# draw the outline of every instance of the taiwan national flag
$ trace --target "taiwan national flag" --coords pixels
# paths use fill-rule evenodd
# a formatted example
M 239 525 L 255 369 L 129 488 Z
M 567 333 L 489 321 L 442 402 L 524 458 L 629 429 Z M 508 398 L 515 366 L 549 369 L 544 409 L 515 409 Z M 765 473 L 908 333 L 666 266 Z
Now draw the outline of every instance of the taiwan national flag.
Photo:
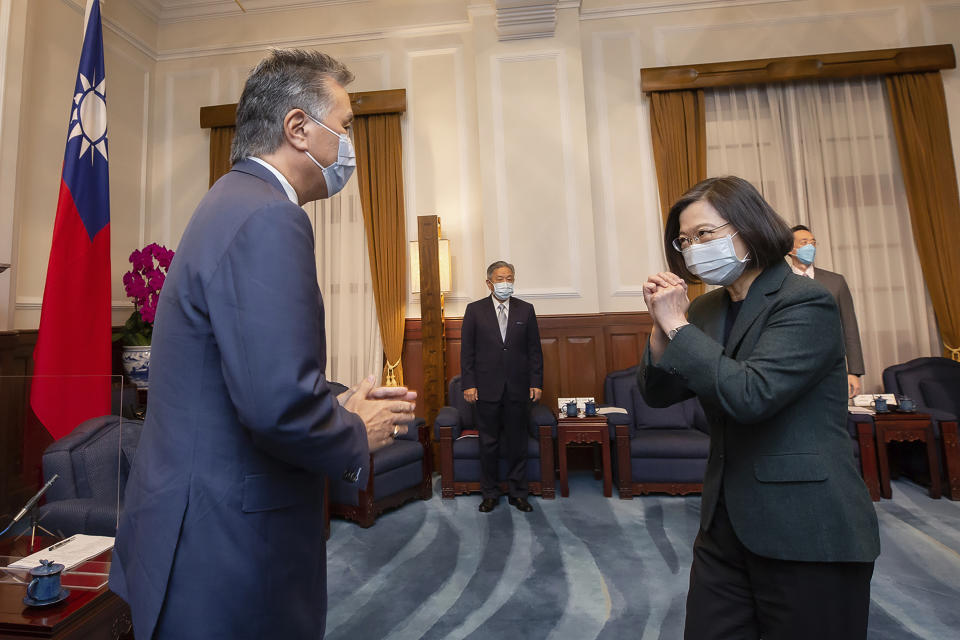
M 36 416 L 55 439 L 61 438 L 86 419 L 110 413 L 111 333 L 111 283 L 107 129 L 102 30 L 99 0 L 89 0 L 86 10 L 83 41 L 74 95 L 72 100 L 55 223 L 44 292 L 38 338 L 34 354 L 34 377 L 31 387 L 31 405 Z

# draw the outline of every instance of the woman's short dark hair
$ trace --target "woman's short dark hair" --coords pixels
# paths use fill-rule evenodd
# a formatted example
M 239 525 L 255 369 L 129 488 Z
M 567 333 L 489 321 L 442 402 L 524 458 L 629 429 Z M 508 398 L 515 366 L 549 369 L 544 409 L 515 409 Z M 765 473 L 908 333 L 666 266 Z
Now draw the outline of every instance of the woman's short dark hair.
M 680 233 L 679 215 L 694 202 L 705 201 L 711 204 L 721 216 L 735 228 L 749 249 L 752 266 L 764 269 L 780 260 L 793 249 L 793 236 L 789 227 L 751 183 L 736 176 L 708 178 L 696 185 L 687 192 L 671 207 L 665 225 L 664 244 L 668 266 L 672 272 L 692 283 L 699 281 L 687 268 L 682 254 L 673 247 L 672 242 Z

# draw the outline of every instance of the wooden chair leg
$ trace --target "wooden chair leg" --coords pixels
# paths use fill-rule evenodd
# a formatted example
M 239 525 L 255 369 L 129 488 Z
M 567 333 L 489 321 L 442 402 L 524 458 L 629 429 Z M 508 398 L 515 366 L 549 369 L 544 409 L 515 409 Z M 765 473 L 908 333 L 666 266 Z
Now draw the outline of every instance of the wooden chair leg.
M 879 477 L 878 476 L 876 446 L 872 423 L 857 423 L 858 439 L 862 472 L 863 478 L 873 501 L 879 501 L 881 497 Z
M 555 499 L 555 480 L 554 467 L 553 448 L 552 427 L 545 425 L 540 425 L 539 430 L 541 481 L 541 499 Z
M 616 425 L 615 430 L 616 448 L 616 452 L 618 464 L 618 474 L 619 498 L 628 500 L 633 498 L 632 465 L 631 466 L 630 448 L 629 427 L 626 425 Z
M 948 497 L 952 500 L 960 500 L 960 437 L 958 437 L 958 422 L 940 422 L 941 436 L 945 466 L 948 482 L 946 491 Z
M 455 497 L 453 456 L 452 449 L 453 444 L 452 435 L 452 428 L 448 427 L 440 427 L 440 440 L 441 494 L 443 499 L 451 499 Z

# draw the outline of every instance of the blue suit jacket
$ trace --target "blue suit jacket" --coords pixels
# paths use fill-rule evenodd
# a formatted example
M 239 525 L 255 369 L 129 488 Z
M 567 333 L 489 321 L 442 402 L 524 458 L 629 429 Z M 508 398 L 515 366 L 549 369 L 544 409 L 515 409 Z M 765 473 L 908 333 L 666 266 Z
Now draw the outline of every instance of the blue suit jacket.
M 130 604 L 137 638 L 315 638 L 323 636 L 326 606 L 326 567 L 322 509 L 323 475 L 352 477 L 365 486 L 369 455 L 365 430 L 359 417 L 342 409 L 324 377 L 326 354 L 323 308 L 316 277 L 313 232 L 305 212 L 288 200 L 275 177 L 264 167 L 250 160 L 240 162 L 211 188 L 199 205 L 183 235 L 161 295 L 152 342 L 149 409 L 128 484 L 114 552 L 109 586 Z

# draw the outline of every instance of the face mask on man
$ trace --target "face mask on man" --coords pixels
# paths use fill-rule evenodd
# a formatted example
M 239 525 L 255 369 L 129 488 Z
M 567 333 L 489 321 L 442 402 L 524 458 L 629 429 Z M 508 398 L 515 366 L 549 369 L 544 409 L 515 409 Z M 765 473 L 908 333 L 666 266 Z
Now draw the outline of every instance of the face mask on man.
M 796 250 L 796 256 L 800 262 L 806 265 L 811 265 L 814 261 L 816 251 L 816 247 L 810 243 L 801 247 Z
M 511 297 L 514 292 L 514 284 L 510 282 L 498 282 L 493 284 L 494 290 L 494 294 L 498 300 L 504 301 Z
M 352 141 L 346 133 L 341 134 L 334 131 L 309 114 L 306 114 L 311 120 L 339 138 L 337 161 L 325 168 L 305 149 L 304 153 L 321 169 L 327 188 L 327 197 L 330 197 L 341 191 L 353 173 L 356 165 L 355 153 Z
M 750 258 L 748 254 L 741 260 L 737 257 L 733 241 L 735 234 L 707 242 L 692 244 L 682 252 L 686 266 L 691 273 L 707 284 L 725 286 L 732 284 L 743 273 Z

